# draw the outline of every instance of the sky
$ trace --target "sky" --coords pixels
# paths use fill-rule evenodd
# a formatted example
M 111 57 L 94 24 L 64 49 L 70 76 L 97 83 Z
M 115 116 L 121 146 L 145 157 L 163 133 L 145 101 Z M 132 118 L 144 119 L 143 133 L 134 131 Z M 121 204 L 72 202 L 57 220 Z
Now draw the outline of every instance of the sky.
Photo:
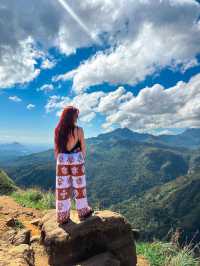
M 73 105 L 80 109 L 78 124 L 83 127 L 86 138 L 96 136 L 101 133 L 109 132 L 119 127 L 127 127 L 134 131 L 155 134 L 178 134 L 189 128 L 195 128 L 200 127 L 200 2 L 193 0 L 126 0 L 122 1 L 114 0 L 31 0 L 0 0 L 0 142 L 18 141 L 24 143 L 53 143 L 53 134 L 63 108 L 68 105 Z

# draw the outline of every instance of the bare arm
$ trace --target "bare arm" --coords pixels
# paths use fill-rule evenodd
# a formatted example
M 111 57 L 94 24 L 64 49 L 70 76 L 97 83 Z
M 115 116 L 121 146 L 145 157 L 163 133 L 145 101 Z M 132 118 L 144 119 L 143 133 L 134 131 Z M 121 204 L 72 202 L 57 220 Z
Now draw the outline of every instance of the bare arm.
M 81 145 L 81 149 L 83 154 L 84 160 L 86 156 L 86 147 L 84 133 L 82 126 L 81 128 L 80 126 L 79 133 Z

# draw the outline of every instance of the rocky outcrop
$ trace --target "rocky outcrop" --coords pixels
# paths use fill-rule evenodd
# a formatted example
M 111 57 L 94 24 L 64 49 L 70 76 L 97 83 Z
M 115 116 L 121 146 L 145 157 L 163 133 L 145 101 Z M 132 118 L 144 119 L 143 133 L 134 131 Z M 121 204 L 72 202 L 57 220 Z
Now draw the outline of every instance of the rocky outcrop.
M 45 247 L 49 257 L 49 264 L 53 266 L 72 266 L 77 265 L 84 266 L 119 266 L 117 265 L 126 266 L 136 266 L 137 262 L 134 239 L 134 235 L 132 231 L 131 226 L 123 216 L 115 212 L 107 211 L 97 211 L 89 218 L 82 222 L 79 221 L 76 215 L 71 216 L 71 220 L 68 224 L 60 225 L 56 222 L 55 210 L 52 210 L 44 216 L 41 222 L 41 241 Z

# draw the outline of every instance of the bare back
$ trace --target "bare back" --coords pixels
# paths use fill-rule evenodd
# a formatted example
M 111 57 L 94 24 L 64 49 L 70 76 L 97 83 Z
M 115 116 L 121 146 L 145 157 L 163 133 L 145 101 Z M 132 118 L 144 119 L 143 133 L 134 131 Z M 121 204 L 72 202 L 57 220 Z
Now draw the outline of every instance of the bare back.
M 66 145 L 67 150 L 71 150 L 75 145 L 77 143 L 78 139 L 80 140 L 79 128 L 77 125 L 74 129 L 74 131 L 75 139 L 73 135 L 70 135 L 68 141 Z

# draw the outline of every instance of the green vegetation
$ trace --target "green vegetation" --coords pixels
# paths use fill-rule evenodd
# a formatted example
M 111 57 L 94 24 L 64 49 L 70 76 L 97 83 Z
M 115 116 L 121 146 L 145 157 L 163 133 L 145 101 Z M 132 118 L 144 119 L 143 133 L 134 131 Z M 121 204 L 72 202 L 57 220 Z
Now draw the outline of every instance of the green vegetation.
M 17 188 L 15 184 L 9 176 L 2 170 L 0 170 L 0 195 L 8 194 L 15 190 L 17 189 L 15 188 Z
M 139 197 L 133 197 L 128 200 L 112 206 L 113 210 L 121 212 L 132 223 L 133 227 L 138 228 L 141 232 L 142 239 L 151 240 L 156 237 L 158 239 L 168 239 L 171 237 L 169 233 L 170 229 L 172 232 L 177 228 L 181 228 L 182 230 L 180 237 L 180 241 L 183 242 L 189 241 L 192 239 L 197 242 L 200 241 L 200 237 L 198 233 L 195 237 L 196 232 L 199 227 L 200 199 L 200 177 L 199 172 L 195 174 L 191 174 L 187 176 L 180 177 L 172 181 L 165 184 L 146 191 L 144 194 Z
M 14 227 L 17 229 L 21 229 L 25 228 L 25 227 L 22 222 L 16 219 L 15 218 L 15 223 Z
M 112 204 L 118 203 L 155 186 L 159 185 L 174 179 L 178 176 L 186 174 L 188 169 L 188 162 L 187 149 L 184 153 L 182 149 L 174 148 L 153 144 L 137 142 L 131 139 L 125 139 L 115 140 L 111 139 L 105 140 L 97 137 L 93 142 L 89 141 L 87 148 L 86 170 L 88 185 L 88 195 L 90 200 L 95 204 L 101 204 L 103 208 L 107 208 Z M 18 185 L 23 188 L 37 186 L 43 189 L 54 189 L 55 185 L 55 163 L 53 150 L 43 152 L 21 157 L 17 160 L 13 161 L 12 165 L 6 165 L 4 168 L 16 183 Z
M 31 189 L 23 190 L 18 190 L 12 193 L 11 195 L 16 201 L 16 202 L 25 207 L 27 207 L 39 209 L 43 210 L 47 209 L 51 209 L 55 208 L 55 194 L 51 190 L 47 191 L 43 191 L 39 188 L 29 188 Z M 72 203 L 72 209 L 75 209 L 75 204 L 73 200 Z
M 172 243 L 162 242 L 154 242 L 152 243 L 138 243 L 136 247 L 137 247 L 137 254 L 144 256 L 149 262 L 151 266 L 199 266 L 200 260 L 196 258 L 195 259 L 194 249 L 189 246 L 185 246 L 184 248 L 180 248 L 176 245 L 170 244 Z
M 32 189 L 23 190 L 19 190 L 12 193 L 11 195 L 16 201 L 16 202 L 25 207 L 29 207 L 39 209 L 48 209 L 55 208 L 55 198 L 54 194 L 50 191 L 43 191 L 38 188 L 30 188 Z

